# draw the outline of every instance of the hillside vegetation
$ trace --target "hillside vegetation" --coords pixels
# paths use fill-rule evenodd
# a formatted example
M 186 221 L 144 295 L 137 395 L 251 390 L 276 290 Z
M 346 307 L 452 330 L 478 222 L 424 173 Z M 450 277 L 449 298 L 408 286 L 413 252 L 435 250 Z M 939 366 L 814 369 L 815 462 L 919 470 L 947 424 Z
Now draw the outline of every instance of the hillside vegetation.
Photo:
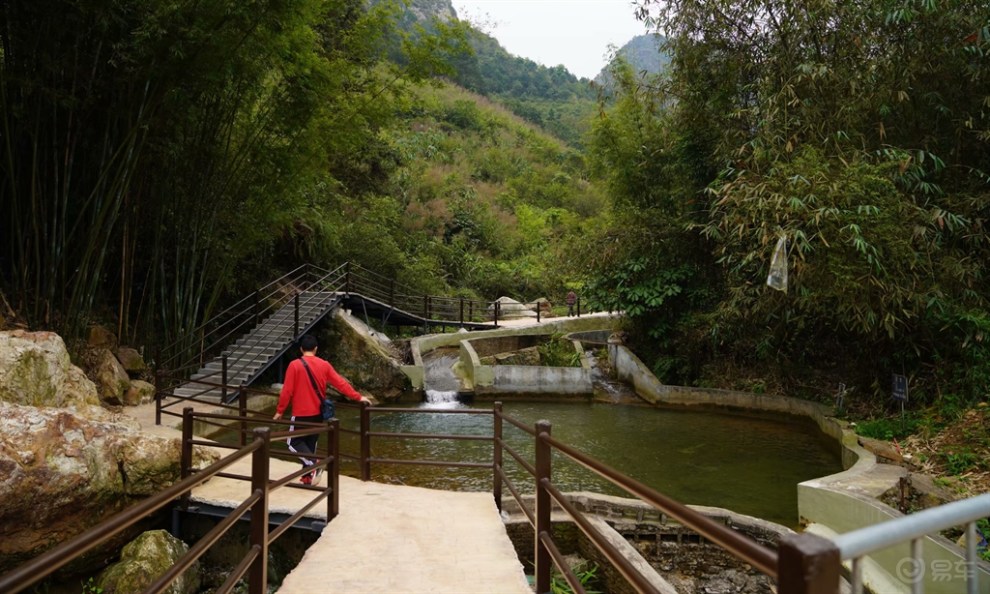
M 990 7 L 958 1 L 897 0 L 878 4 L 749 0 L 637 1 L 642 18 L 664 35 L 669 68 L 645 79 L 629 60 L 615 61 L 612 92 L 602 95 L 567 72 L 508 55 L 492 38 L 455 19 L 449 1 L 367 4 L 361 0 L 299 0 L 262 9 L 236 2 L 178 3 L 161 0 L 118 0 L 108 7 L 68 0 L 11 0 L 0 9 L 0 118 L 0 239 L 0 297 L 28 323 L 78 334 L 90 319 L 113 320 L 130 340 L 162 341 L 193 327 L 254 287 L 305 261 L 326 265 L 352 260 L 423 292 L 559 301 L 566 287 L 578 288 L 592 307 L 625 311 L 634 348 L 664 382 L 784 393 L 831 403 L 841 382 L 856 413 L 881 416 L 891 409 L 891 373 L 908 375 L 912 407 L 929 406 L 946 413 L 933 432 L 987 396 L 990 379 L 990 240 L 986 224 L 990 217 Z M 787 259 L 787 291 L 767 287 L 771 257 L 779 243 Z

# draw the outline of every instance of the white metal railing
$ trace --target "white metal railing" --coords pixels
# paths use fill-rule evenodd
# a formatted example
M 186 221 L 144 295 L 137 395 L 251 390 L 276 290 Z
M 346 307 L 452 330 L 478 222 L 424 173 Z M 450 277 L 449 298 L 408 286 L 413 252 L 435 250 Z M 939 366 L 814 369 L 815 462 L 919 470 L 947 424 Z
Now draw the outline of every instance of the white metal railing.
M 967 583 L 967 594 L 978 594 L 979 576 L 977 550 L 977 521 L 990 516 L 990 493 L 950 503 L 840 535 L 834 538 L 834 543 L 838 547 L 842 561 L 852 560 L 852 594 L 863 594 L 863 560 L 865 556 L 894 545 L 911 541 L 911 563 L 913 568 L 923 568 L 922 544 L 925 537 L 951 527 L 965 525 L 966 549 L 965 571 Z M 913 594 L 924 594 L 923 571 L 913 571 L 908 576 Z

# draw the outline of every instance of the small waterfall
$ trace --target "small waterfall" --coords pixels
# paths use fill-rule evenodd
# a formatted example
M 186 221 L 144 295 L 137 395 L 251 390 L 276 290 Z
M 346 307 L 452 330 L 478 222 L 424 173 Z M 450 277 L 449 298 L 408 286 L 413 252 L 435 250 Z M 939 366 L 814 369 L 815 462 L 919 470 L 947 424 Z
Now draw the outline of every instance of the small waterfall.
M 458 408 L 464 405 L 458 401 L 458 391 L 437 390 L 425 389 L 426 400 L 422 405 L 427 408 L 436 408 L 440 409 L 449 408 Z
M 460 381 L 453 372 L 452 367 L 458 359 L 455 353 L 439 350 L 429 355 L 424 362 L 424 389 L 426 397 L 423 407 L 430 408 L 458 408 L 464 405 L 458 401 L 458 390 L 460 386 Z

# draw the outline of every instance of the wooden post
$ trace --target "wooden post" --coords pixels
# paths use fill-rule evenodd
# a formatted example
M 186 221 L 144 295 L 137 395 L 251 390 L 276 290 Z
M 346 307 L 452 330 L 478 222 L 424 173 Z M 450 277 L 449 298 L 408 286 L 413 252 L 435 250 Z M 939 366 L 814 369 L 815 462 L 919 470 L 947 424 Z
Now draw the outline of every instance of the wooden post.
M 327 521 L 328 523 L 338 515 L 339 511 L 339 504 L 340 448 L 339 441 L 340 431 L 339 420 L 335 418 L 330 421 L 328 433 L 328 441 L 330 461 L 326 469 L 328 486 L 332 490 L 327 498 Z
M 245 384 L 241 383 L 238 390 L 238 415 L 243 419 L 240 421 L 239 442 L 240 446 L 245 446 L 247 442 L 247 393 Z
M 778 593 L 783 594 L 838 594 L 839 590 L 841 564 L 839 550 L 832 541 L 810 533 L 785 535 L 780 541 L 778 547 Z
M 361 479 L 364 481 L 371 481 L 371 470 L 370 459 L 371 455 L 370 438 L 370 418 L 369 405 L 362 401 L 360 415 L 360 452 Z
M 550 593 L 551 583 L 552 561 L 550 552 L 542 542 L 541 535 L 545 534 L 549 535 L 551 531 L 551 500 L 550 495 L 545 486 L 543 481 L 550 482 L 551 474 L 551 447 L 541 436 L 551 434 L 551 423 L 546 420 L 541 420 L 536 423 L 535 462 L 536 477 L 534 542 L 535 550 L 534 554 L 535 568 L 535 593 L 540 594 Z
M 221 365 L 222 363 L 221 376 L 221 404 L 227 404 L 227 392 L 228 370 L 228 358 L 230 353 L 228 351 L 224 351 L 221 356 L 222 356 Z
M 498 511 L 502 512 L 502 484 L 501 471 L 503 464 L 503 454 L 501 445 L 501 441 L 503 437 L 503 429 L 502 414 L 503 406 L 501 401 L 495 401 L 493 409 L 493 435 L 494 439 L 493 466 L 494 475 L 493 480 L 493 495 Z
M 251 565 L 248 574 L 248 594 L 265 594 L 268 588 L 267 579 L 268 547 L 268 527 L 269 521 L 268 512 L 270 432 L 268 427 L 259 427 L 254 430 L 254 440 L 262 440 L 262 445 L 253 453 L 252 462 L 252 493 L 260 493 L 261 497 L 253 504 L 250 514 L 250 534 L 249 547 L 258 549 L 258 553 Z
M 294 296 L 294 322 L 293 339 L 296 340 L 299 338 L 299 293 L 297 292 Z

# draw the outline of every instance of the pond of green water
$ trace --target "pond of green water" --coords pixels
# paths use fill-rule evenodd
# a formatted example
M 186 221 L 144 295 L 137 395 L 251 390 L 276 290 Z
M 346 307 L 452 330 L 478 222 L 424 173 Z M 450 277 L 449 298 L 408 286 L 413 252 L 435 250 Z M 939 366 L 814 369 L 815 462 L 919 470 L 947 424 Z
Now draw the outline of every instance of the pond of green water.
M 797 525 L 797 483 L 841 471 L 838 446 L 821 433 L 814 424 L 795 418 L 641 406 L 622 406 L 579 401 L 557 402 L 504 402 L 504 412 L 530 426 L 540 419 L 550 420 L 554 436 L 627 475 L 684 503 L 722 507 L 790 526 Z M 422 413 L 375 413 L 372 418 L 372 431 L 412 433 L 492 435 L 492 421 L 489 415 L 451 415 L 432 409 Z M 381 464 L 373 466 L 373 479 L 441 489 L 488 491 L 493 487 L 491 470 L 440 469 L 431 467 Z M 491 443 L 457 441 L 405 440 L 377 437 L 372 440 L 373 458 L 492 461 Z M 553 462 L 553 481 L 563 491 L 586 490 L 621 496 L 629 496 L 601 478 L 557 454 Z M 528 460 L 532 460 L 533 438 L 506 423 L 505 439 Z M 527 473 L 506 454 L 505 463 L 509 476 L 526 493 L 532 493 L 533 484 Z M 338 406 L 343 427 L 357 428 L 357 410 Z M 341 445 L 345 452 L 357 452 L 357 440 L 344 438 Z M 490 403 L 468 406 L 491 410 Z

